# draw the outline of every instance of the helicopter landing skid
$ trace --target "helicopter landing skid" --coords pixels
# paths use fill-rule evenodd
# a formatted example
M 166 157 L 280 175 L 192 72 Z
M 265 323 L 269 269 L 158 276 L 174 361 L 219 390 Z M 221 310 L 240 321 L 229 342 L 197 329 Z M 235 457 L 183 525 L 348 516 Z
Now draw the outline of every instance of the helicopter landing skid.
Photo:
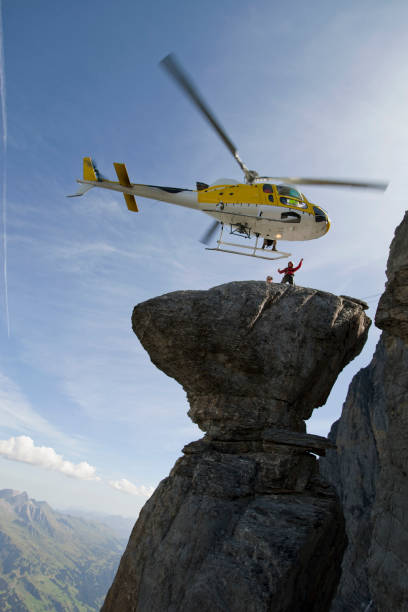
M 211 248 L 206 247 L 206 250 L 223 252 L 258 258 L 269 260 L 274 260 L 291 257 L 291 253 L 288 253 L 275 250 L 271 251 L 266 251 L 260 247 L 258 247 L 258 240 L 259 236 L 257 236 L 256 241 L 254 246 L 250 246 L 234 243 L 226 242 L 222 241 L 220 235 L 220 238 L 217 242 L 217 247 Z M 229 249 L 221 248 L 221 245 L 235 247 L 241 250 L 233 250 Z M 246 249 L 252 252 L 244 252 L 243 249 Z M 261 255 L 256 253 L 260 251 L 264 254 Z
M 276 256 L 272 256 L 258 255 L 254 252 L 250 253 L 246 253 L 239 251 L 232 250 L 228 249 L 224 249 L 219 247 L 214 248 L 210 248 L 206 247 L 206 250 L 222 252 L 236 254 L 251 257 L 263 259 L 268 260 L 276 260 L 289 257 L 291 256 L 291 254 L 278 251 L 272 252 L 279 255 Z M 240 247 L 242 245 L 233 245 Z M 262 250 L 258 248 L 257 250 Z

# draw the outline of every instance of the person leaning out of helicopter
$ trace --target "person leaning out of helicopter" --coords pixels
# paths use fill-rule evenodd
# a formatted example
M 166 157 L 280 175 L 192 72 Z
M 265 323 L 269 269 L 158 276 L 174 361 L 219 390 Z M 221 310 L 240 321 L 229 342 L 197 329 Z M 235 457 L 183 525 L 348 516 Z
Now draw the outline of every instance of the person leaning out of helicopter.
M 293 285 L 294 283 L 294 273 L 298 270 L 299 270 L 302 264 L 303 260 L 303 258 L 302 258 L 299 263 L 297 267 L 293 267 L 293 262 L 289 261 L 288 263 L 288 267 L 281 270 L 278 269 L 278 273 L 283 274 L 284 274 L 281 283 L 287 283 Z
M 272 251 L 276 251 L 277 249 L 276 250 L 277 241 L 275 240 L 264 238 L 262 247 L 260 248 L 264 249 L 270 247 L 272 247 Z

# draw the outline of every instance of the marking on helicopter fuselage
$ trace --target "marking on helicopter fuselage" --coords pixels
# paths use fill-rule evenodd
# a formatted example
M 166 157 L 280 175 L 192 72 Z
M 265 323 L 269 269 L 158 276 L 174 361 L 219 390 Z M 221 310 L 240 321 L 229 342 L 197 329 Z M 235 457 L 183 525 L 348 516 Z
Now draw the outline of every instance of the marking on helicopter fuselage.
M 228 215 L 232 217 L 244 217 L 258 222 L 266 221 L 282 223 L 287 224 L 299 223 L 301 219 L 281 219 L 269 218 L 264 216 L 260 217 L 251 215 L 247 215 L 243 213 L 239 213 L 234 211 L 225 211 L 209 209 L 202 209 L 203 211 L 211 214 L 222 215 Z

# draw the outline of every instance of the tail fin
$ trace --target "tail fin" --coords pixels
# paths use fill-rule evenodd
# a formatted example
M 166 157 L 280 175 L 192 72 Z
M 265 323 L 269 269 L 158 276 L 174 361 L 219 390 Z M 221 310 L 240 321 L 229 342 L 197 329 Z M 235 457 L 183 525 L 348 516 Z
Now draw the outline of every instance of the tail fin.
M 98 181 L 98 178 L 96 174 L 94 165 L 91 157 L 84 157 L 83 160 L 83 180 L 90 181 Z
M 120 184 L 126 187 L 131 187 L 131 184 L 128 175 L 126 167 L 124 163 L 114 163 L 115 170 Z M 125 193 L 123 193 L 129 211 L 138 212 L 138 209 L 134 195 Z

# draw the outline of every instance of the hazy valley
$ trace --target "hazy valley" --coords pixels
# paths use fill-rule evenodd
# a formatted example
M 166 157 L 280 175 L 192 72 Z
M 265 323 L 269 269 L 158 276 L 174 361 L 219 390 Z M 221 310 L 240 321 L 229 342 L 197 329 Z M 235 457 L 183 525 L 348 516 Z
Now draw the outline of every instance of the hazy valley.
M 101 522 L 55 511 L 46 502 L 30 499 L 27 494 L 8 489 L 0 490 L 0 607 L 1 611 L 24 612 L 41 612 L 48 610 L 55 612 L 87 612 L 98 610 L 110 585 L 127 541 L 127 537 L 118 535 L 116 531 Z

